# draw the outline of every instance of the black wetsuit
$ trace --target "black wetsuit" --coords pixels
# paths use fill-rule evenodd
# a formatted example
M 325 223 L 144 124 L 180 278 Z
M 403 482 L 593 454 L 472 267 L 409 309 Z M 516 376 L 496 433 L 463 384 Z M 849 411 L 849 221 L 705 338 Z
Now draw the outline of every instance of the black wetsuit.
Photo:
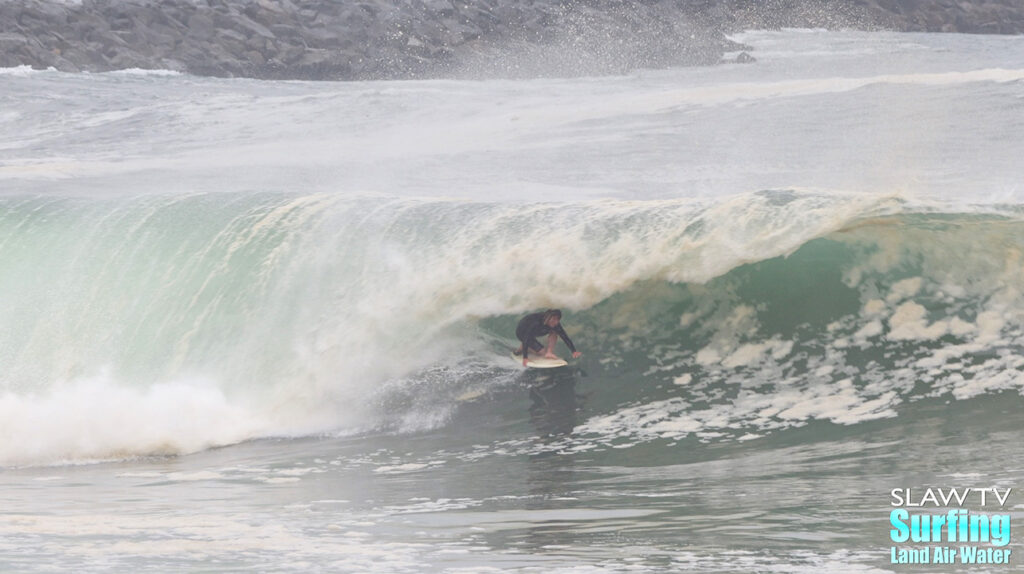
M 528 348 L 539 354 L 547 346 L 542 344 L 535 338 L 547 335 L 553 332 L 559 335 L 573 353 L 577 352 L 574 345 L 560 324 L 552 328 L 548 326 L 544 322 L 544 312 L 527 315 L 518 324 L 516 331 L 516 336 L 523 344 L 524 354 Z

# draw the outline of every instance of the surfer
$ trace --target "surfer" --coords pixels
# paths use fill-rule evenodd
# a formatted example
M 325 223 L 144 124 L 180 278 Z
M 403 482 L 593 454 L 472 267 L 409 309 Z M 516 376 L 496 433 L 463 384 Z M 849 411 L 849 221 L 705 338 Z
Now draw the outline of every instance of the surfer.
M 523 365 L 527 366 L 528 356 L 528 350 L 532 350 L 535 354 L 540 354 L 543 350 L 545 358 L 552 359 L 558 358 L 553 351 L 559 336 L 571 350 L 573 359 L 582 355 L 576 348 L 560 324 L 562 312 L 557 309 L 549 309 L 545 312 L 530 314 L 521 319 L 516 329 L 516 336 L 523 344 L 514 352 L 516 356 L 523 355 Z M 544 335 L 548 336 L 546 349 L 536 338 Z

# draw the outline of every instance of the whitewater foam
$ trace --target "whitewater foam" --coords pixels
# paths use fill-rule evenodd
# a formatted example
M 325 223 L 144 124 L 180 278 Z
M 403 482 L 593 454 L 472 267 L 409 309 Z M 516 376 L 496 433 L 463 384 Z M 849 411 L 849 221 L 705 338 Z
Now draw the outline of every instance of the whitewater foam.
M 54 385 L 43 391 L 21 394 L 8 390 L 0 394 L 0 434 L 19 439 L 7 441 L 0 448 L 0 459 L 5 465 L 58 464 L 107 460 L 138 456 L 161 456 L 186 454 L 267 434 L 269 430 L 266 420 L 230 401 L 220 389 L 207 381 L 185 381 L 142 387 L 128 387 L 116 384 L 103 375 Z

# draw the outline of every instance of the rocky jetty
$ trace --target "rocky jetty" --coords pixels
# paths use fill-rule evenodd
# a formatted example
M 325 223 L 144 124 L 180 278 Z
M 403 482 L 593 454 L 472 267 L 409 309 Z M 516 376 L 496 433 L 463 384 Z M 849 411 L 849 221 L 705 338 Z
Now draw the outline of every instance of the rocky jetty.
M 101 71 L 126 68 L 155 68 L 185 71 L 200 75 L 308 79 L 413 78 L 427 76 L 513 76 L 574 73 L 608 73 L 632 68 L 715 63 L 731 45 L 721 34 L 683 13 L 686 2 L 667 0 L 657 2 L 532 0 L 85 0 L 77 4 L 37 0 L 0 0 L 0 66 L 26 65 L 70 71 Z
M 1017 0 L 235 0 L 0 0 L 0 67 L 24 65 L 68 71 L 104 71 L 129 68 L 180 70 L 199 75 L 294 79 L 365 79 L 435 77 L 501 77 L 617 73 L 641 67 L 711 64 L 721 61 L 723 54 L 739 48 L 723 35 L 735 29 L 798 26 L 990 33 L 1024 33 L 1024 2 Z
M 890 26 L 903 31 L 985 34 L 1024 34 L 1024 3 L 1020 0 L 920 0 L 914 1 L 900 0 L 872 0 L 864 2 L 865 6 L 888 22 Z
M 719 11 L 725 16 L 719 21 L 725 28 L 734 29 L 793 27 L 841 28 L 872 30 L 883 29 L 910 32 L 935 32 L 981 34 L 1024 34 L 1024 1 L 1020 0 L 727 0 L 728 10 Z

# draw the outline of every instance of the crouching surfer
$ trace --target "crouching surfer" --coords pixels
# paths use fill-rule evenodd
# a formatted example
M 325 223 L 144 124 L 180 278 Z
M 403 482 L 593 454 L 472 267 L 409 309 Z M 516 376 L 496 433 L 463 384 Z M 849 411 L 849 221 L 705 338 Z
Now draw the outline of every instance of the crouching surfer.
M 516 335 L 522 344 L 514 353 L 523 357 L 523 365 L 527 367 L 528 351 L 532 350 L 535 354 L 543 354 L 544 358 L 553 359 L 559 358 L 554 354 L 554 348 L 559 336 L 571 350 L 573 359 L 582 355 L 576 348 L 560 324 L 562 312 L 557 309 L 549 309 L 544 312 L 530 314 L 521 319 L 516 329 Z M 537 337 L 547 335 L 547 343 L 546 347 L 537 340 Z

